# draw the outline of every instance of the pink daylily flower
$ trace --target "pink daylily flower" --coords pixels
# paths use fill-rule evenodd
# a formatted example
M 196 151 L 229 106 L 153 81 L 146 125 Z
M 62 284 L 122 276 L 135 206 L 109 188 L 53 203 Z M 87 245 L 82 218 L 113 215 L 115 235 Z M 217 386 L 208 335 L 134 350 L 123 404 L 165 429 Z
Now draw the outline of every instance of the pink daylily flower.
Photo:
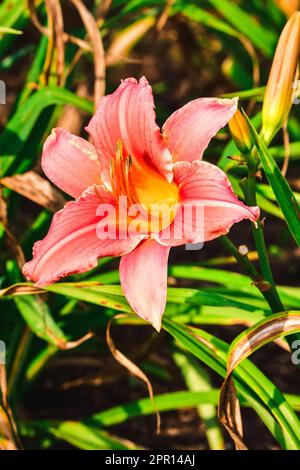
M 248 207 L 237 198 L 225 173 L 217 167 L 200 159 L 213 136 L 232 118 L 237 108 L 237 99 L 225 100 L 214 98 L 201 98 L 190 102 L 170 116 L 163 126 L 162 133 L 156 123 L 152 90 L 146 79 L 125 79 L 113 94 L 101 98 L 96 113 L 87 127 L 93 144 L 60 128 L 55 128 L 44 144 L 42 159 L 42 167 L 48 178 L 57 186 L 76 200 L 67 203 L 64 208 L 55 214 L 47 236 L 35 244 L 33 250 L 33 259 L 24 265 L 23 272 L 27 279 L 42 287 L 68 275 L 86 271 L 96 266 L 98 258 L 108 256 L 121 256 L 120 269 L 120 280 L 123 291 L 133 310 L 142 318 L 149 321 L 159 330 L 166 303 L 167 287 L 167 265 L 170 247 L 182 244 L 208 241 L 227 233 L 233 224 L 245 219 L 255 222 L 259 216 L 259 207 Z M 164 224 L 159 233 L 152 231 L 149 225 L 140 232 L 123 237 L 124 226 L 115 215 L 108 215 L 105 219 L 106 225 L 115 229 L 115 240 L 97 237 L 97 226 L 102 219 L 97 211 L 100 204 L 109 204 L 117 208 L 119 196 L 126 196 L 131 203 L 140 203 L 147 208 L 153 203 L 177 204 L 168 226 Z M 201 235 L 193 230 L 193 219 L 181 239 L 176 232 L 176 221 L 182 218 L 183 210 L 187 204 L 203 206 L 204 221 Z M 170 237 L 161 237 L 168 228 Z

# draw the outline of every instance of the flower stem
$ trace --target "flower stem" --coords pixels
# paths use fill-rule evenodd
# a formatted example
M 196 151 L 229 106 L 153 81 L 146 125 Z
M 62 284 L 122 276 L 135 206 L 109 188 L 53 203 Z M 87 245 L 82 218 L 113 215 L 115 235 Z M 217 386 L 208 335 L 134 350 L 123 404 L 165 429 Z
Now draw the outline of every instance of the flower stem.
M 25 327 L 18 345 L 12 365 L 9 375 L 8 380 L 8 392 L 12 400 L 15 400 L 15 395 L 17 391 L 17 382 L 28 353 L 29 348 L 33 337 L 31 330 L 26 326 Z
M 256 225 L 252 223 L 252 230 L 256 248 L 258 255 L 260 268 L 262 275 L 258 272 L 247 256 L 240 253 L 238 249 L 227 236 L 219 237 L 224 247 L 232 254 L 254 282 L 254 284 L 261 292 L 268 303 L 272 313 L 280 312 L 285 310 L 284 306 L 278 293 L 274 280 L 270 264 L 264 237 L 262 221 L 258 220 Z M 248 178 L 242 181 L 241 184 L 245 197 L 246 204 L 250 206 L 256 206 L 256 176 L 249 168 Z M 288 336 L 287 341 L 291 349 L 294 340 L 299 340 L 300 338 L 299 333 Z
M 225 248 L 237 261 L 244 269 L 253 281 L 256 283 L 262 280 L 261 276 L 255 267 L 249 259 L 247 255 L 245 255 L 241 254 L 235 244 L 230 240 L 228 236 L 224 235 L 223 235 L 219 237 L 220 241 Z
M 270 284 L 270 290 L 268 291 L 267 300 L 273 313 L 276 313 L 284 310 L 284 307 L 279 296 L 274 280 L 270 264 L 264 237 L 262 222 L 259 219 L 256 224 L 252 224 L 252 232 L 258 256 L 260 268 L 263 280 Z M 246 204 L 250 206 L 257 206 L 256 195 L 256 176 L 249 168 L 248 178 L 242 182 L 241 186 L 244 192 Z
M 265 280 L 261 274 L 257 270 L 249 259 L 247 255 L 242 255 L 238 249 L 232 241 L 226 236 L 221 236 L 219 239 L 227 251 L 232 254 L 232 255 L 252 280 L 254 284 L 260 291 L 266 300 L 270 307 L 273 313 L 279 312 L 285 310 L 281 302 L 276 289 L 273 288 L 272 284 Z

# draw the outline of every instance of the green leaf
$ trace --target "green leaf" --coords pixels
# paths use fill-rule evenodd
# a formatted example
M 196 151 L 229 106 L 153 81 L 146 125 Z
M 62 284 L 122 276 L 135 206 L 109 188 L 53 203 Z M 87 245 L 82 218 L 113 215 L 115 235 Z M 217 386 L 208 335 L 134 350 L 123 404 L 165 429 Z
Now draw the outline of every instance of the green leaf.
M 45 287 L 45 290 L 75 298 L 88 302 L 127 312 L 133 312 L 125 299 L 124 295 L 120 286 L 112 285 L 99 285 L 95 282 L 84 281 L 76 283 L 59 283 Z M 227 298 L 227 297 L 216 294 L 199 289 L 175 288 L 168 288 L 168 302 L 180 305 L 185 304 L 197 306 L 206 305 L 224 307 L 233 307 L 248 311 L 254 312 L 257 310 L 257 306 Z
M 236 91 L 237 92 L 226 93 L 221 96 L 221 98 L 229 98 L 239 97 L 239 100 L 245 100 L 254 99 L 259 102 L 260 101 L 262 101 L 265 93 L 265 86 L 262 87 L 252 88 L 248 90 Z
M 23 33 L 22 31 L 7 27 L 3 26 L 0 26 L 0 35 L 3 34 L 9 34 L 18 35 L 22 35 Z
M 89 426 L 96 427 L 108 427 L 118 425 L 136 417 L 152 415 L 154 412 L 152 399 L 148 398 L 142 398 L 101 411 L 90 416 L 84 423 Z M 219 400 L 220 391 L 217 389 L 210 389 L 210 391 L 203 392 L 179 391 L 155 395 L 155 404 L 156 408 L 160 413 L 174 410 L 194 408 L 200 405 L 217 405 Z M 298 410 L 300 409 L 300 395 L 286 395 L 286 399 L 290 402 L 293 407 Z M 50 423 L 40 421 L 37 423 L 43 427 L 49 427 Z M 241 405 L 248 407 L 249 405 L 241 396 Z M 25 425 L 30 428 L 30 422 Z M 31 423 L 34 427 L 36 423 Z
M 26 296 L 18 296 L 14 298 L 16 304 L 19 311 L 32 332 L 49 343 L 56 346 L 66 343 L 67 339 L 63 332 L 59 327 L 51 315 L 47 304 L 37 297 L 30 295 Z
M 268 57 L 271 57 L 274 51 L 276 40 L 276 35 L 270 30 L 265 28 L 247 12 L 241 8 L 236 3 L 226 0 L 209 0 L 210 4 L 218 10 L 227 20 L 230 23 L 241 33 L 246 37 L 262 52 Z
M 29 14 L 28 13 L 27 0 L 4 0 L 0 7 L 0 17 L 1 25 L 6 26 L 11 26 L 16 23 L 20 16 L 25 13 Z
M 0 9 L 0 23 L 2 27 L 10 28 L 20 30 L 24 28 L 26 24 L 29 20 L 29 11 L 28 7 L 27 0 L 5 0 L 1 2 Z M 10 34 L 3 37 L 0 42 L 0 56 L 1 58 L 7 49 L 18 36 L 14 34 Z M 37 0 L 36 5 L 37 7 L 41 0 Z
M 136 450 L 142 448 L 124 439 L 113 436 L 106 432 L 80 422 L 72 421 L 66 421 L 55 425 L 51 424 L 46 430 L 55 436 L 56 438 L 61 439 L 82 450 Z
M 228 326 L 235 325 L 243 325 L 250 326 L 265 317 L 264 311 L 257 308 L 257 311 L 251 312 L 231 307 L 222 307 L 222 308 L 210 306 L 198 306 L 194 307 L 186 306 L 179 307 L 174 313 L 174 305 L 169 304 L 166 309 L 165 315 L 182 324 L 209 325 L 224 325 Z
M 34 59 L 33 60 L 26 77 L 26 81 L 17 99 L 16 108 L 18 108 L 25 103 L 28 98 L 33 92 L 32 87 L 32 83 L 39 83 L 39 78 L 42 72 L 43 67 L 46 56 L 47 51 L 48 39 L 47 37 L 43 35 L 40 40 L 39 45 L 35 49 Z
M 258 196 L 261 195 L 263 195 L 270 200 L 276 201 L 276 198 L 272 189 L 272 187 L 266 184 L 261 183 L 256 185 Z M 300 193 L 298 192 L 294 192 L 294 195 L 298 203 L 300 203 Z M 282 218 L 284 219 L 283 215 Z
M 227 289 L 219 289 L 213 288 L 213 292 L 230 298 L 234 295 L 235 299 L 244 298 L 245 302 L 252 304 L 251 296 L 264 301 L 259 305 L 263 308 L 267 308 L 267 304 L 263 299 L 261 292 L 255 287 L 249 277 L 235 272 L 218 269 L 209 268 L 200 266 L 181 265 L 179 266 L 170 266 L 169 271 L 170 275 L 180 278 L 209 282 L 226 286 Z M 277 286 L 281 298 L 284 303 L 290 306 L 300 308 L 300 296 L 299 289 L 286 286 Z
M 273 215 L 281 219 L 285 219 L 279 207 L 270 200 L 270 198 L 266 197 L 261 193 L 257 191 L 257 203 L 261 209 L 268 213 Z M 234 191 L 242 200 L 244 199 L 244 195 L 242 189 L 241 191 L 240 182 L 240 178 L 238 178 L 232 175 L 229 175 L 229 179 L 232 185 Z M 226 167 L 224 170 L 226 171 Z
M 255 144 L 264 170 L 268 180 L 272 188 L 290 231 L 296 242 L 300 247 L 300 208 L 296 199 L 287 181 L 281 172 L 279 168 L 265 144 L 256 131 L 246 114 L 244 112 L 244 115 L 247 120 L 251 134 Z
M 296 449 L 300 449 L 300 423 L 290 404 L 272 382 L 257 368 L 247 359 L 233 371 L 233 375 L 238 393 L 246 400 L 257 413 L 268 428 L 283 448 Z M 171 334 L 182 346 L 223 377 L 227 376 L 227 371 L 226 367 L 227 359 L 228 345 L 212 335 L 202 330 L 177 324 L 164 316 L 163 323 L 163 328 Z
M 212 391 L 211 381 L 209 375 L 194 357 L 182 350 L 176 349 L 173 354 L 173 358 L 179 369 L 189 390 L 195 392 L 199 392 Z M 212 405 L 199 403 L 197 407 L 197 411 L 205 426 L 205 432 L 208 443 L 211 450 L 224 450 L 225 445 L 219 425 L 217 415 L 216 407 Z
M 194 4 L 189 3 L 185 1 L 179 1 L 177 0 L 173 6 L 172 11 L 175 14 L 179 12 L 191 20 L 197 22 L 201 23 L 208 27 L 213 29 L 219 32 L 227 34 L 230 36 L 235 37 L 238 35 L 234 28 L 232 28 L 229 24 L 212 14 L 206 10 Z
M 217 405 L 219 400 L 220 391 L 217 389 L 211 389 L 208 391 L 197 392 L 189 391 L 177 391 L 169 393 L 155 395 L 154 399 L 156 408 L 159 413 L 180 409 L 194 408 L 200 405 Z M 143 398 L 102 411 L 91 416 L 86 422 L 88 424 L 107 427 L 116 425 L 127 421 L 136 417 L 150 415 L 154 414 L 153 401 L 149 398 Z M 289 402 L 296 410 L 300 409 L 300 395 L 284 395 Z M 241 396 L 241 404 L 244 406 L 250 406 L 245 400 Z
M 2 170 L 2 177 L 6 174 L 10 166 L 15 159 L 17 154 L 21 151 L 24 145 L 43 110 L 52 105 L 61 105 L 70 104 L 90 114 L 93 112 L 93 103 L 76 95 L 68 90 L 56 87 L 47 87 L 41 89 L 31 96 L 16 112 L 7 124 L 5 129 L 0 136 L 0 151 Z
M 276 339 L 300 331 L 300 311 L 289 311 L 271 315 L 267 318 L 260 321 L 237 336 L 230 346 L 228 354 L 228 360 L 227 367 L 230 372 L 241 362 L 252 353 L 263 346 Z
M 232 415 L 232 405 L 229 404 L 232 400 L 238 404 L 233 385 L 232 387 L 231 375 L 237 366 L 247 357 L 256 350 L 269 342 L 286 335 L 298 332 L 300 331 L 300 311 L 298 312 L 283 312 L 279 314 L 272 315 L 270 319 L 266 319 L 261 321 L 238 336 L 232 344 L 229 350 L 227 365 L 227 374 L 221 390 L 219 406 L 219 415 L 221 420 L 229 431 L 235 442 L 237 441 L 238 445 L 243 445 L 239 431 L 234 423 L 234 415 Z M 288 425 L 295 431 L 295 435 L 298 439 L 300 432 L 300 423 L 295 420 L 295 416 L 287 409 L 286 416 Z
M 97 285 L 97 282 L 93 282 L 83 281 L 85 282 L 71 283 L 60 283 L 48 286 L 45 289 L 51 292 L 80 300 L 120 311 L 132 313 L 132 310 L 122 294 L 120 286 L 107 286 Z
M 31 381 L 35 379 L 43 369 L 51 357 L 52 358 L 58 351 L 58 347 L 51 344 L 47 344 L 44 348 L 40 349 L 29 362 L 26 367 L 24 376 L 26 381 Z
M 121 423 L 138 416 L 150 415 L 154 413 L 153 402 L 150 398 L 143 398 L 127 404 L 123 404 L 100 412 L 91 416 L 87 421 L 88 424 L 92 424 L 100 426 L 112 426 Z M 154 400 L 157 411 L 164 412 L 179 409 L 192 408 L 198 406 L 200 403 L 217 405 L 219 397 L 219 390 L 215 389 L 212 389 L 208 392 L 201 392 L 181 391 L 163 394 L 159 395 L 155 395 Z
M 289 157 L 291 161 L 298 161 L 300 158 L 300 142 L 290 142 L 289 147 Z M 270 147 L 269 150 L 274 159 L 283 159 L 285 158 L 286 150 L 284 146 L 278 146 L 274 147 Z
M 113 407 L 97 413 L 88 418 L 84 423 L 79 423 L 79 426 L 83 425 L 88 427 L 91 432 L 95 429 L 99 432 L 99 427 L 108 427 L 118 425 L 136 417 L 151 415 L 154 413 L 152 398 L 143 398 L 134 401 Z M 210 391 L 203 392 L 181 391 L 155 395 L 155 404 L 156 408 L 160 413 L 169 411 L 196 407 L 200 405 L 217 405 L 219 400 L 219 389 L 210 389 Z M 40 421 L 32 423 L 31 422 L 21 423 L 21 431 L 24 436 L 31 435 L 33 431 L 40 428 L 47 431 L 51 428 L 56 434 L 59 427 L 59 422 Z M 69 432 L 71 427 L 67 426 L 67 431 L 61 438 L 78 447 L 91 445 L 89 435 L 84 434 L 85 439 L 78 442 L 80 436 L 73 436 L 73 430 L 78 431 L 77 422 L 71 422 L 76 423 Z M 300 396 L 296 395 L 286 395 L 286 398 L 293 407 L 298 410 L 300 409 Z M 250 406 L 243 397 L 240 397 L 242 406 Z M 96 441 L 96 445 L 99 445 L 98 437 L 92 436 L 92 446 Z M 100 433 L 102 438 L 108 435 Z M 60 438 L 60 434 L 56 436 Z
M 35 47 L 32 43 L 19 49 L 10 55 L 6 56 L 0 63 L 0 71 L 2 70 L 6 70 L 10 68 L 16 64 L 21 59 L 27 56 L 32 52 L 34 51 Z

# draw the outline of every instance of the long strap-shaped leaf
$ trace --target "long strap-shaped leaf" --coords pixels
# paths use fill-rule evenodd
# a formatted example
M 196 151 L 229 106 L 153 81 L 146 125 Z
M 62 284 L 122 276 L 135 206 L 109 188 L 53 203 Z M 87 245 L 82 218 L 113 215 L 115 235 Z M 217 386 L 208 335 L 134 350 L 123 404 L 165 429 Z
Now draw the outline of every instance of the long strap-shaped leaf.
M 244 331 L 238 336 L 234 340 L 231 345 L 228 352 L 228 357 L 227 368 L 229 373 L 243 360 L 258 349 L 277 338 L 291 334 L 300 331 L 300 311 L 289 311 L 271 315 L 269 317 L 258 322 L 254 325 Z
M 233 342 L 228 353 L 227 370 L 227 374 L 221 390 L 219 405 L 219 417 L 237 444 L 240 445 L 240 434 L 237 429 L 236 420 L 231 411 L 231 403 L 234 403 L 236 408 L 239 409 L 238 401 L 233 382 L 231 376 L 236 367 L 245 359 L 256 350 L 269 342 L 273 341 L 277 338 L 300 331 L 300 311 L 291 311 L 272 315 L 266 319 L 260 321 L 240 334 Z M 299 436 L 300 428 L 300 423 L 294 420 L 294 412 L 290 413 L 291 410 L 286 410 L 286 419 L 291 427 L 293 422 L 294 430 Z
M 73 282 L 59 283 L 47 286 L 43 289 L 38 288 L 30 283 L 23 283 L 15 284 L 7 288 L 0 290 L 0 297 L 9 296 L 26 295 L 43 293 L 44 290 L 67 296 L 98 305 L 101 305 L 122 311 L 133 312 L 126 300 L 120 285 L 102 285 L 96 281 L 86 281 L 80 282 Z M 257 312 L 258 307 L 245 302 L 240 302 L 222 295 L 215 294 L 212 292 L 208 292 L 203 289 L 177 288 L 168 288 L 168 302 L 181 305 L 188 304 L 186 305 L 200 306 L 207 305 L 221 307 L 230 307 L 252 312 Z
M 39 90 L 31 96 L 17 112 L 13 116 L 6 125 L 6 129 L 1 133 L 0 138 L 1 176 L 4 176 L 11 164 L 22 149 L 26 141 L 43 110 L 52 105 L 61 105 L 70 104 L 90 114 L 93 112 L 93 104 L 85 98 L 79 97 L 73 93 L 65 89 L 56 87 L 46 87 Z
M 244 115 L 248 123 L 250 131 L 259 155 L 264 171 L 276 197 L 278 203 L 282 211 L 289 229 L 297 244 L 300 246 L 300 208 L 296 199 L 287 181 L 281 172 L 279 168 L 265 144 L 256 131 L 246 114 L 244 112 Z
M 276 34 L 268 28 L 266 28 L 259 24 L 250 14 L 240 7 L 234 2 L 228 2 L 228 0 L 209 0 L 209 3 L 230 23 L 240 32 L 244 35 L 259 49 L 268 57 L 272 56 L 276 40 Z
M 280 391 L 276 387 L 259 369 L 246 359 L 246 360 L 233 371 L 233 374 L 238 392 L 245 398 L 260 417 L 267 427 L 283 448 L 290 449 L 300 449 L 300 424 L 298 419 L 292 408 Z M 228 348 L 227 344 L 205 331 L 181 325 L 165 317 L 163 318 L 163 327 L 186 349 L 222 376 L 226 377 L 226 364 Z

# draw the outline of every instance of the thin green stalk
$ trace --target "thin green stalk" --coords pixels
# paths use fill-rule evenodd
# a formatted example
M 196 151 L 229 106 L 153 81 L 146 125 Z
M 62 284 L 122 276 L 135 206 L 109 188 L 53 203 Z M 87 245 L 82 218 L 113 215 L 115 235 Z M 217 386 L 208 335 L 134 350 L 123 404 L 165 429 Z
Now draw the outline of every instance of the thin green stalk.
M 252 224 L 252 231 L 258 256 L 260 268 L 263 280 L 269 283 L 270 287 L 270 291 L 266 291 L 267 296 L 267 300 L 273 313 L 276 313 L 284 310 L 284 307 L 279 296 L 274 280 L 266 247 L 262 224 L 259 219 L 256 224 Z M 257 206 L 256 195 L 256 175 L 249 169 L 248 177 L 241 185 L 244 192 L 246 204 L 250 206 Z
M 17 382 L 22 370 L 22 368 L 26 359 L 28 351 L 32 341 L 33 335 L 30 329 L 26 325 L 23 332 L 23 333 L 18 345 L 12 365 L 9 375 L 8 380 L 8 392 L 11 398 L 15 398 Z
M 25 378 L 26 385 L 29 385 L 32 381 L 36 379 L 50 359 L 58 352 L 58 348 L 52 344 L 48 344 L 48 345 L 34 356 L 28 365 L 24 374 Z
M 227 251 L 236 259 L 239 264 L 249 276 L 252 280 L 254 284 L 262 294 L 266 300 L 270 307 L 273 313 L 276 313 L 284 310 L 284 308 L 277 293 L 276 289 L 274 289 L 272 284 L 261 275 L 249 259 L 247 255 L 242 255 L 238 249 L 232 241 L 226 236 L 221 236 L 219 239 Z
M 262 224 L 259 219 L 256 224 L 252 224 L 252 230 L 256 248 L 258 255 L 262 276 L 259 273 L 246 255 L 242 255 L 232 241 L 226 236 L 219 237 L 224 247 L 232 254 L 254 282 L 255 286 L 259 289 L 268 303 L 273 314 L 286 310 L 281 300 L 276 287 L 273 276 L 266 247 Z M 242 188 L 245 196 L 245 202 L 250 206 L 256 206 L 256 177 L 254 172 L 249 169 L 248 178 L 241 183 Z M 300 334 L 293 334 L 288 337 L 287 341 L 290 347 L 295 339 L 300 340 Z
M 255 283 L 262 281 L 262 277 L 255 267 L 249 259 L 247 255 L 241 254 L 239 250 L 234 243 L 230 240 L 228 236 L 223 235 L 218 238 L 224 247 L 237 261 L 241 265 L 245 271 L 253 281 Z

